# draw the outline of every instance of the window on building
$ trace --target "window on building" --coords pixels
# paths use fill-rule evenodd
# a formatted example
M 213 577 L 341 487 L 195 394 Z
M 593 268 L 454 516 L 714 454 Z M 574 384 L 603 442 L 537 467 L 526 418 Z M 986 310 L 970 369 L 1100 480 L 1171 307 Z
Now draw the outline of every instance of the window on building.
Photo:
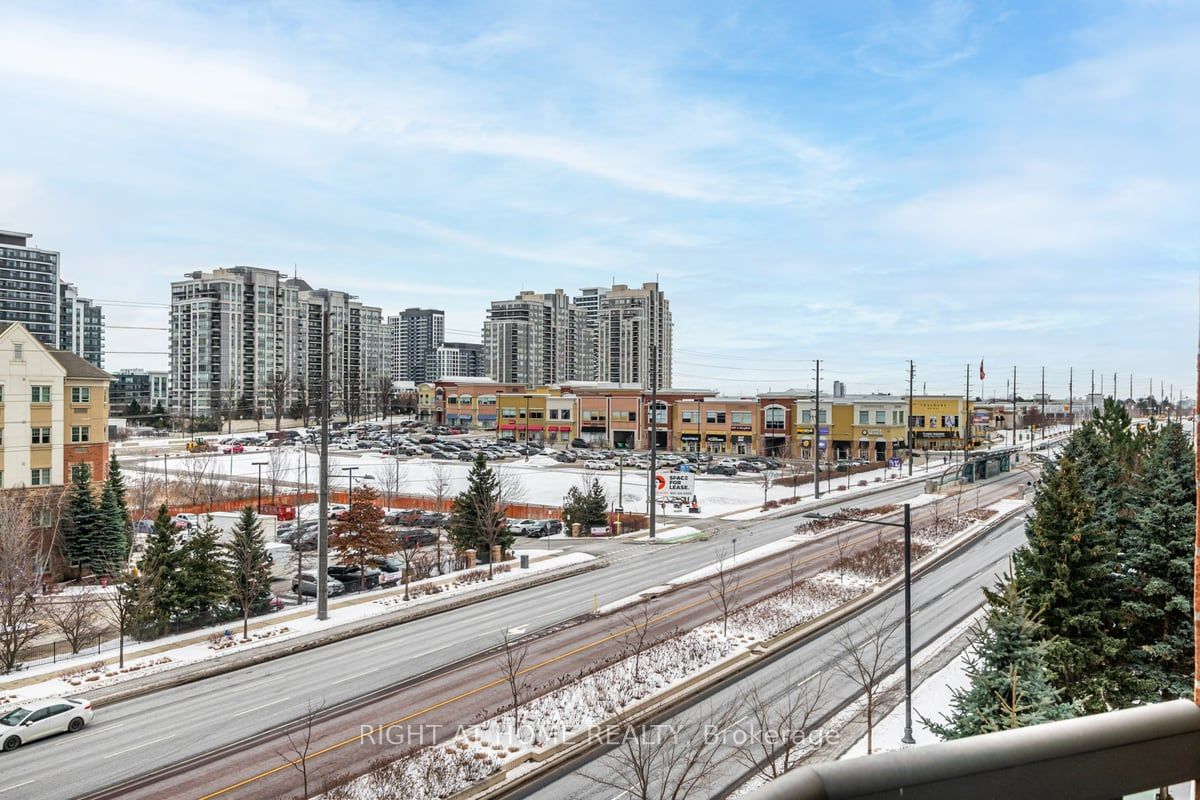
M 861 425 L 866 425 L 869 421 L 869 412 L 865 410 L 860 410 L 858 423 Z
M 823 424 L 828 422 L 828 412 L 826 409 L 822 409 L 819 413 L 819 424 Z
M 85 469 L 87 469 L 89 465 L 82 463 L 72 464 L 70 470 L 70 476 L 72 481 L 79 479 L 84 473 Z
M 688 424 L 696 424 L 699 420 L 699 410 L 683 410 L 681 413 L 681 423 Z
M 777 406 L 771 406 L 765 409 L 764 418 L 764 426 L 767 431 L 781 431 L 785 429 L 786 419 L 786 412 L 784 408 Z
M 496 396 L 491 396 L 485 395 L 478 398 L 477 405 L 482 406 L 496 406 Z
M 654 412 L 654 419 L 656 424 L 667 424 L 667 406 L 665 403 L 659 402 Z
M 886 421 L 886 412 L 882 410 L 875 411 L 875 422 L 878 424 L 884 424 Z
M 50 392 L 51 387 L 47 385 L 35 385 L 31 387 L 31 403 L 51 403 L 51 398 Z
M 458 405 L 458 395 L 449 395 L 446 400 L 447 404 L 452 405 Z
M 51 429 L 48 427 L 33 427 L 31 430 L 31 443 L 36 445 L 43 444 L 51 444 L 50 433 Z
M 13 361 L 23 361 L 23 342 L 14 342 L 13 349 Z
M 922 415 L 914 415 L 909 418 L 911 423 L 911 427 L 915 429 L 918 428 L 925 428 L 925 417 Z
M 473 397 L 471 394 L 463 394 L 459 396 L 458 401 L 459 405 L 470 405 L 472 401 Z
M 530 419 L 539 419 L 539 420 L 544 418 L 544 412 L 541 410 L 531 409 L 529 413 Z
M 571 408 L 561 408 L 561 413 L 560 420 L 571 420 Z
M 50 485 L 50 468 L 36 468 L 31 470 L 31 486 L 46 486 Z
M 71 441 L 75 443 L 86 442 L 90 441 L 90 426 L 72 426 L 71 433 Z
M 801 417 L 802 423 L 806 423 L 811 424 L 812 420 L 812 410 L 808 409 L 803 409 Z
M 731 414 L 731 423 L 738 425 L 746 425 L 748 426 L 752 424 L 752 412 L 746 411 L 733 411 Z
M 3 385 L 0 385 L 0 403 L 4 402 L 3 394 L 4 396 L 4 389 Z
M 710 424 L 724 424 L 726 421 L 726 413 L 723 411 L 706 411 L 706 422 Z
M 549 419 L 554 420 L 559 420 L 559 409 L 553 408 L 549 410 Z
M 501 416 L 505 418 L 515 418 L 517 415 L 517 409 L 511 407 L 501 408 Z
M 71 400 L 72 404 L 88 404 L 91 400 L 90 387 L 71 387 Z

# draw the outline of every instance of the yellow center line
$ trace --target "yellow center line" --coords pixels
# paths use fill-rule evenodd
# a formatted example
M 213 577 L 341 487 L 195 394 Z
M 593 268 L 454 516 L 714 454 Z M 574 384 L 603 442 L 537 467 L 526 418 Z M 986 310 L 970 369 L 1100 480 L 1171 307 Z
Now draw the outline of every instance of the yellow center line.
M 458 701 L 505 683 L 507 678 L 499 678 L 381 725 L 368 731 L 342 740 L 307 755 L 303 760 L 307 761 L 363 740 Z M 599 646 L 634 631 L 639 626 L 630 626 L 608 635 L 546 659 L 519 671 L 517 675 L 523 675 Z M 203 796 L 198 800 L 210 800 L 292 767 L 290 763 L 275 767 Z M 798 561 L 768 572 L 740 586 L 752 586 L 789 570 L 835 554 L 831 553 L 821 553 L 806 557 Z M 651 622 L 664 620 L 705 603 L 712 602 L 710 598 L 705 597 L 651 617 Z M 876 532 L 869 530 L 853 537 L 848 544 L 854 545 L 877 536 Z M 876 523 L 867 522 L 862 524 L 871 525 Z M 802 541 L 795 546 L 803 546 Z

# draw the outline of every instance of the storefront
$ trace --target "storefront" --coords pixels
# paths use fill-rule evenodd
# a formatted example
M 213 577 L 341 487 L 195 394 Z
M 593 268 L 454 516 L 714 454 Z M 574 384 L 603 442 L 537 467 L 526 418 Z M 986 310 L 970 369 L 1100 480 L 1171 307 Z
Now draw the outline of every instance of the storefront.
M 680 437 L 680 447 L 683 452 L 687 452 L 696 453 L 700 452 L 700 448 L 701 438 L 700 434 L 694 433 L 683 433 Z
M 725 453 L 727 438 L 725 434 L 705 434 L 704 439 L 705 451 L 709 453 L 718 454 Z
M 748 434 L 734 434 L 730 436 L 731 442 L 732 452 L 741 455 L 753 454 L 753 437 Z

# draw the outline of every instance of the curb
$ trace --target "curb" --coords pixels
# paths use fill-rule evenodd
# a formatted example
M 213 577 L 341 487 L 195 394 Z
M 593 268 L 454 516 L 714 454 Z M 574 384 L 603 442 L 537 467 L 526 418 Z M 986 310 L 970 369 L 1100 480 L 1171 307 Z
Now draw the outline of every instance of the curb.
M 150 680 L 137 686 L 116 686 L 110 692 L 84 693 L 95 707 L 101 707 L 164 689 L 183 685 L 291 655 L 298 652 L 334 643 L 478 603 L 506 593 L 517 583 L 523 590 L 609 566 L 598 559 L 591 562 L 548 572 L 525 581 L 511 581 L 488 590 L 481 590 L 434 607 L 429 607 L 405 613 L 401 610 L 337 630 L 315 632 L 281 643 L 276 648 L 269 645 L 239 654 L 214 664 L 202 662 L 194 670 L 184 667 L 159 680 Z
M 903 583 L 903 573 L 878 584 L 860 596 L 809 620 L 796 628 L 769 640 L 751 645 L 747 652 L 699 673 L 665 692 L 630 708 L 621 717 L 628 725 L 638 725 L 657 714 L 670 710 L 687 698 L 679 696 L 710 689 L 750 667 L 765 663 L 836 623 L 853 617 L 863 609 L 881 602 Z M 596 725 L 545 751 L 524 754 L 481 783 L 452 796 L 451 800 L 493 800 L 517 791 L 560 763 L 583 754 L 593 747 L 590 737 L 593 729 L 614 724 L 613 717 L 606 722 Z M 945 549 L 913 565 L 913 579 L 932 570 L 963 548 L 981 538 L 1026 509 L 1019 507 L 992 518 L 970 535 L 950 540 Z M 513 768 L 533 761 L 540 765 L 508 780 L 508 774 Z

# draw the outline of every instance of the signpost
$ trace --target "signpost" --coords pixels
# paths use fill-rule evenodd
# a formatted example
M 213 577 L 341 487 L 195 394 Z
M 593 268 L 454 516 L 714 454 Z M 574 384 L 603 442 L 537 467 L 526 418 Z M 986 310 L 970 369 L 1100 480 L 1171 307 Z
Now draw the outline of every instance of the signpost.
M 691 472 L 671 472 L 664 471 L 656 473 L 655 490 L 655 502 L 672 502 L 679 503 L 688 501 L 694 496 L 695 488 L 695 474 Z

